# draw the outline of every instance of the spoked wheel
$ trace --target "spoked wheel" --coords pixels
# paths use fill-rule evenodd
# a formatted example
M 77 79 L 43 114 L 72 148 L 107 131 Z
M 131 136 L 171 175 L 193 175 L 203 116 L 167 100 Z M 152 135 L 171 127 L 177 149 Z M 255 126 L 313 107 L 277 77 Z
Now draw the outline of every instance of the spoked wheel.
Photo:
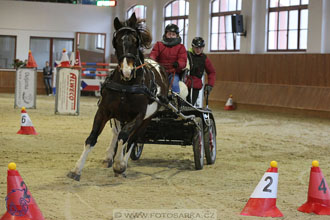
M 213 164 L 215 163 L 216 157 L 216 132 L 215 123 L 213 119 L 210 119 L 210 123 L 208 127 L 207 124 L 204 128 L 204 144 L 206 160 L 208 165 Z
M 132 143 L 132 147 L 133 147 L 130 157 L 133 160 L 137 160 L 141 157 L 144 145 L 145 144 L 136 143 Z
M 203 169 L 204 159 L 204 140 L 203 123 L 201 118 L 197 117 L 196 120 L 199 127 L 196 126 L 194 130 L 193 143 L 192 142 L 194 154 L 195 169 L 197 170 L 199 170 Z

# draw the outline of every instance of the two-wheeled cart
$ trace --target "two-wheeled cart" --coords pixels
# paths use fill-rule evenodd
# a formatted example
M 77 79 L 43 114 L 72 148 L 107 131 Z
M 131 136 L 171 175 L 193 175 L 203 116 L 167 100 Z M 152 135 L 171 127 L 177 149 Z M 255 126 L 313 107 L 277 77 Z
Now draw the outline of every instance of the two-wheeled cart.
M 134 147 L 130 156 L 132 160 L 138 160 L 142 153 L 144 144 L 154 144 L 175 145 L 179 145 L 183 146 L 192 145 L 193 148 L 195 167 L 197 171 L 203 169 L 204 161 L 204 154 L 206 159 L 206 164 L 214 164 L 216 159 L 216 125 L 212 112 L 208 107 L 208 94 L 206 98 L 206 107 L 202 108 L 193 106 L 188 102 L 183 99 L 177 94 L 173 93 L 170 103 L 167 107 L 160 109 L 151 120 L 143 136 L 139 137 L 137 141 L 133 143 Z

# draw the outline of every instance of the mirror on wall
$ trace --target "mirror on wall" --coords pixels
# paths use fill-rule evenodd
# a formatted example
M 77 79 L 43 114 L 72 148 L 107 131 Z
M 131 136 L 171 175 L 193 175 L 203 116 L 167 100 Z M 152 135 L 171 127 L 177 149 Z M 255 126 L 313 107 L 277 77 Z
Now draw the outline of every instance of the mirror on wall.
M 106 38 L 106 33 L 95 33 L 81 32 L 77 32 L 76 35 L 76 49 L 79 50 L 80 54 L 81 62 L 95 62 L 104 63 L 105 61 Z

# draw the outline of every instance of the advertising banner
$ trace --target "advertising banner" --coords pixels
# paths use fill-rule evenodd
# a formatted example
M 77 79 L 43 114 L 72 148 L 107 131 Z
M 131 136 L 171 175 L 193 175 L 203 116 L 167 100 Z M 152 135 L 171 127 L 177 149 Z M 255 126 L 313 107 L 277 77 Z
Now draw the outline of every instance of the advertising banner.
M 26 108 L 36 108 L 36 102 L 37 80 L 37 70 L 34 68 L 18 68 L 16 72 L 15 93 L 15 102 L 14 107 L 17 108 L 25 107 Z
M 67 68 L 63 68 L 59 67 L 61 68 L 57 68 L 56 75 L 56 92 L 55 113 L 60 114 L 79 115 L 80 88 L 80 77 L 81 75 L 80 70 L 76 69 Z

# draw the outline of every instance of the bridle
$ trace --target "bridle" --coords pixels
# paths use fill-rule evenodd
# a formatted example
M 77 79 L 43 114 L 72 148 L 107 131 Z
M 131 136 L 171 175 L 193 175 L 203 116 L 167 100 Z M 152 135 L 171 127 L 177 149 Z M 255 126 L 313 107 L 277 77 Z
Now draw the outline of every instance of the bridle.
M 142 94 L 146 95 L 151 98 L 155 98 L 154 97 L 157 91 L 157 87 L 155 81 L 155 76 L 153 71 L 148 70 L 148 68 L 143 68 L 149 63 L 144 63 L 141 59 L 139 55 L 140 51 L 139 52 L 139 47 L 141 40 L 137 30 L 130 27 L 125 26 L 117 30 L 113 35 L 113 40 L 112 42 L 117 54 L 117 46 L 116 39 L 119 33 L 123 31 L 127 31 L 127 33 L 124 33 L 122 37 L 123 41 L 123 53 L 119 58 L 117 55 L 118 63 L 125 58 L 130 58 L 134 59 L 134 67 L 132 71 L 134 71 L 130 78 L 124 78 L 121 73 L 121 79 L 125 81 L 129 81 L 133 78 L 136 78 L 136 74 L 137 70 L 142 69 L 143 72 L 142 77 L 142 83 L 131 85 L 127 85 L 119 83 L 109 79 L 105 84 L 105 87 L 111 90 L 116 91 L 121 93 Z M 128 35 L 133 33 L 137 40 L 137 45 L 136 54 L 127 52 L 125 50 L 124 39 Z M 150 72 L 151 76 L 150 86 L 148 88 L 144 83 L 144 78 L 147 72 Z M 120 71 L 121 69 L 119 63 L 116 70 Z
M 141 65 L 142 63 L 139 57 L 139 45 L 141 40 L 139 35 L 135 29 L 130 27 L 123 27 L 119 29 L 113 34 L 113 39 L 112 44 L 113 42 L 113 47 L 117 50 L 116 48 L 117 46 L 116 40 L 118 33 L 125 31 L 129 31 L 134 34 L 137 40 L 137 45 L 136 54 L 130 53 L 129 52 L 125 53 L 125 51 L 124 38 L 129 34 L 125 34 L 122 36 L 123 42 L 123 46 L 122 44 L 123 49 L 123 53 L 120 57 L 116 57 L 118 58 L 118 61 L 120 61 L 125 58 L 130 58 L 134 59 L 136 65 L 139 62 Z

